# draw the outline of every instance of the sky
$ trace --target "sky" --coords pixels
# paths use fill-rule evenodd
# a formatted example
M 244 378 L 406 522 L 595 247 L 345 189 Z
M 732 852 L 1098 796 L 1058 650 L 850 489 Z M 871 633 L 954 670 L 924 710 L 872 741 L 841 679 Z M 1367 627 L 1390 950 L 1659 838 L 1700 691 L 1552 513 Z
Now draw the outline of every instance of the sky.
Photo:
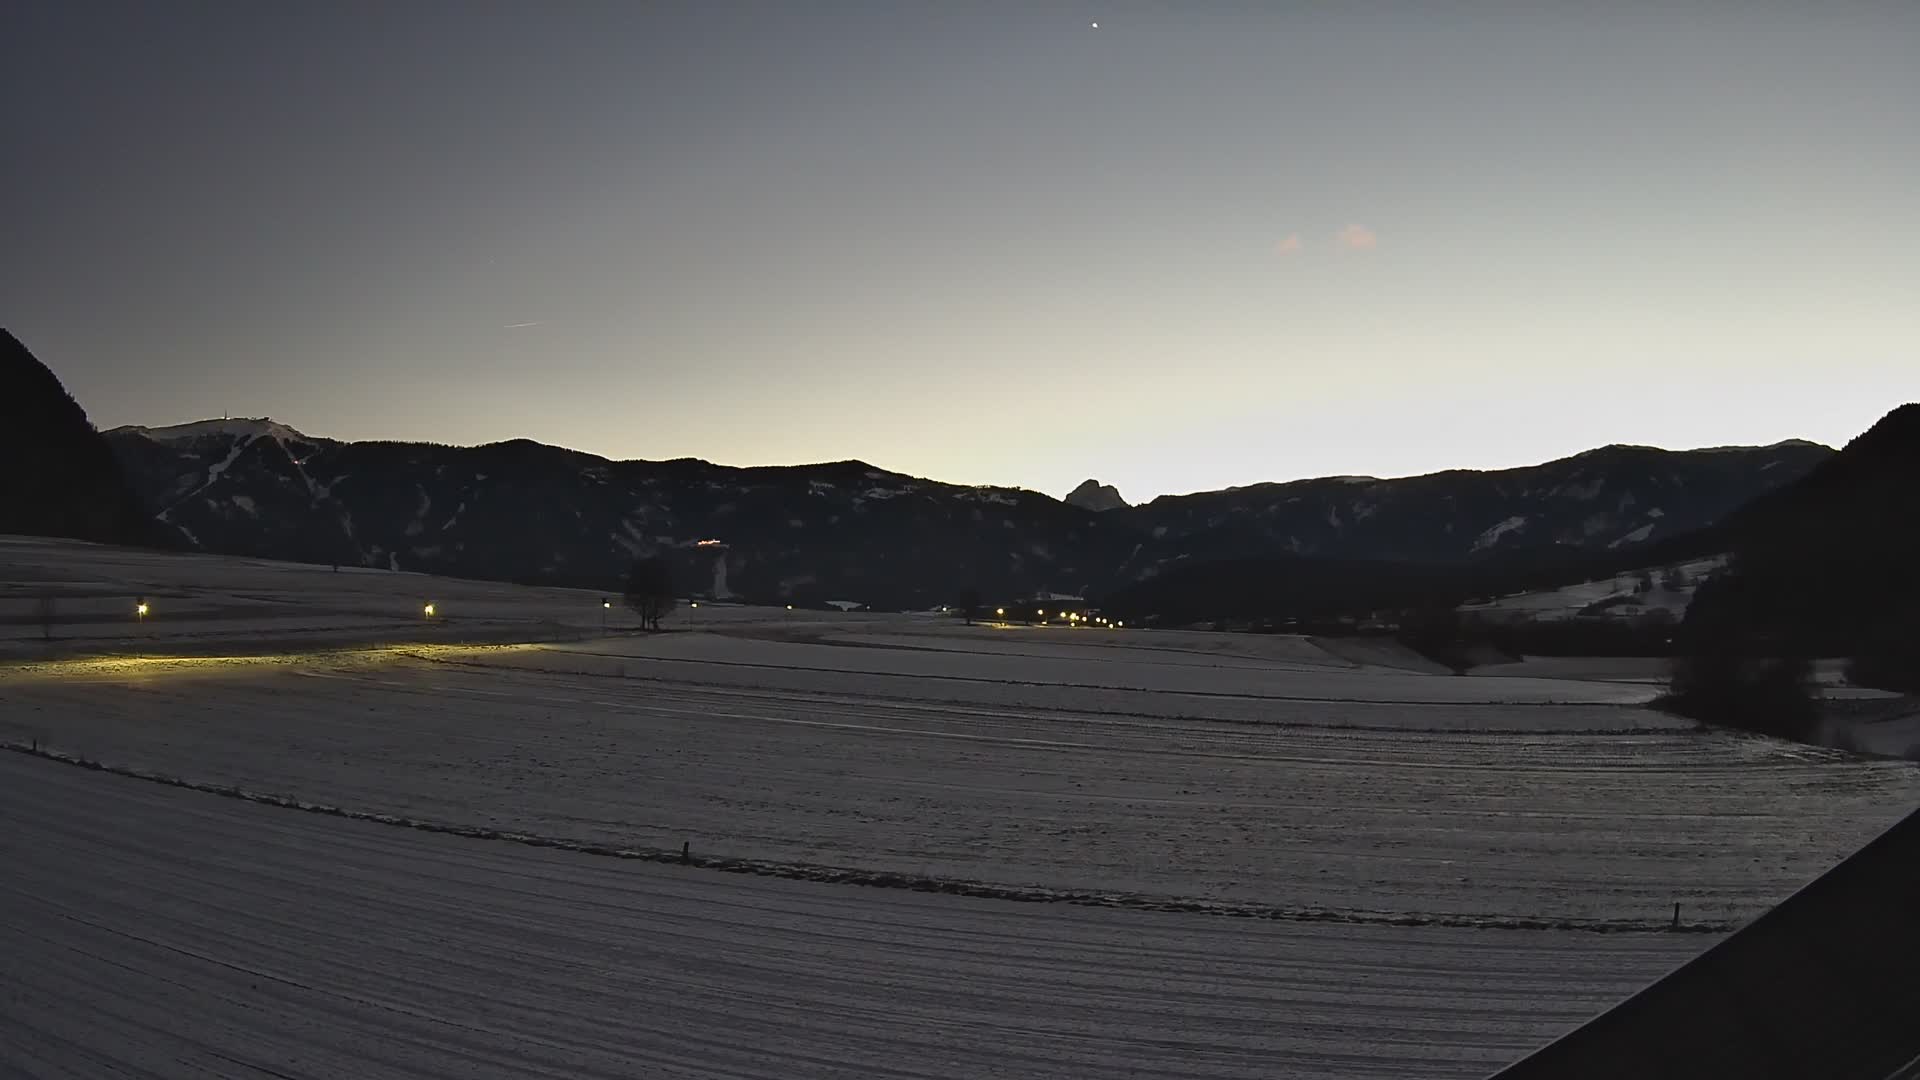
M 141 2 L 26 0 L 9 6 L 0 42 L 1 322 L 51 366 L 100 427 L 264 414 L 318 436 L 478 443 L 525 437 L 618 458 L 696 457 L 736 465 L 859 459 L 917 476 L 1063 492 L 1093 476 L 1132 498 L 1318 475 L 1392 475 L 1530 464 L 1610 443 L 1687 447 L 1852 438 L 1920 387 L 1920 4 L 1697 3 L 875 2 Z

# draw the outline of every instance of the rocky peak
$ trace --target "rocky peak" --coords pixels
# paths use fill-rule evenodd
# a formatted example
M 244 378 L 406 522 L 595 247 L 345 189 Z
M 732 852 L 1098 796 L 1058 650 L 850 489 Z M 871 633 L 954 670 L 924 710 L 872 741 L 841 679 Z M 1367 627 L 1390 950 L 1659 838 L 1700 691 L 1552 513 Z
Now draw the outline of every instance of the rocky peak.
M 1125 508 L 1129 506 L 1114 486 L 1100 484 L 1096 479 L 1087 479 L 1066 496 L 1064 501 L 1070 505 L 1096 512 Z

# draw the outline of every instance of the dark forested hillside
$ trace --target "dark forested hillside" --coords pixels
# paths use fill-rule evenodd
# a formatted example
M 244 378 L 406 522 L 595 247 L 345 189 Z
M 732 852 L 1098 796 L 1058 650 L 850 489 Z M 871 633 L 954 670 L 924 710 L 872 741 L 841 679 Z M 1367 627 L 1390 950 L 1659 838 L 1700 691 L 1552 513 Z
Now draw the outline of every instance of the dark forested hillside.
M 59 379 L 10 333 L 0 329 L 0 532 L 70 537 L 108 543 L 147 545 L 163 542 L 163 534 L 123 474 L 110 446 L 90 423 L 84 411 L 65 390 Z
M 1735 559 L 1729 571 L 1700 591 L 1682 629 L 1695 648 L 1738 653 L 1855 657 L 1860 682 L 1920 691 L 1920 561 L 1915 554 L 1920 530 L 1920 405 L 1908 404 L 1897 409 L 1799 481 L 1759 499 L 1728 518 L 1719 529 Z

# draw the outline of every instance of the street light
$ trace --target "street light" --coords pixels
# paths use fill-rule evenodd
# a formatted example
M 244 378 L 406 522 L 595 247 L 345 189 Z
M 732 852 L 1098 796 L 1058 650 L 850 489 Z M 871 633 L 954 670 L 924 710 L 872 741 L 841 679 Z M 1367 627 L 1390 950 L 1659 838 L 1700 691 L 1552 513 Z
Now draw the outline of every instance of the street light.
M 135 610 L 138 618 L 142 620 L 150 613 L 150 605 L 146 600 L 142 599 L 137 602 Z
M 1004 617 L 1006 614 L 1005 608 L 996 608 L 996 617 Z
M 423 616 L 428 619 L 432 619 L 436 613 L 436 605 L 431 602 L 426 602 L 423 607 Z

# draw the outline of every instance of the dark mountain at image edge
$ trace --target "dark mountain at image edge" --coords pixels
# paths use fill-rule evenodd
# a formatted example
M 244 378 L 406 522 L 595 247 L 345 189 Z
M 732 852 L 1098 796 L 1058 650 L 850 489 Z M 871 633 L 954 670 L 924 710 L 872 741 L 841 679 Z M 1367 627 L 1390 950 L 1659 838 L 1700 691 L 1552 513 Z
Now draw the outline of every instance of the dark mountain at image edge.
M 140 546 L 174 546 L 169 531 L 159 527 L 123 474 L 113 450 L 90 423 L 84 410 L 68 393 L 59 379 L 7 330 L 0 330 L 0 533 L 43 535 Z

